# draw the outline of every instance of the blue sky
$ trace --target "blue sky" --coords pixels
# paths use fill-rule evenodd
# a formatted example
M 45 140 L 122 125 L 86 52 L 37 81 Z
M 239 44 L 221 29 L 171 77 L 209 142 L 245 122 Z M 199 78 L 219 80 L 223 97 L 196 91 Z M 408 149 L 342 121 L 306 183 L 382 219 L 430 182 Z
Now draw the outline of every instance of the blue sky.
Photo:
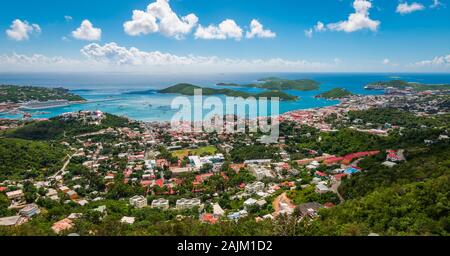
M 187 72 L 226 71 L 386 71 L 434 72 L 450 72 L 450 2 L 446 0 L 323 0 L 319 1 L 283 0 L 172 0 L 131 0 L 123 1 L 89 0 L 65 1 L 42 0 L 38 1 L 4 1 L 0 10 L 0 68 L 7 71 L 43 70 L 121 70 L 152 72 L 180 69 Z M 251 21 L 256 19 L 256 28 L 251 39 L 246 35 L 252 31 Z M 140 11 L 144 18 L 132 19 L 134 9 Z M 154 4 L 154 11 L 147 10 L 148 4 Z

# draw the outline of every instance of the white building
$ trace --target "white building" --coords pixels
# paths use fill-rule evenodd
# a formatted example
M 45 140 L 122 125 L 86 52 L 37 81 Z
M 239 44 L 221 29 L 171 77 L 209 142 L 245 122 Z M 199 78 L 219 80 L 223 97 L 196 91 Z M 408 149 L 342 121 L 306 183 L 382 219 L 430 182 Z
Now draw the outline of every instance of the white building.
M 330 191 L 328 187 L 324 184 L 322 183 L 320 183 L 316 185 L 316 189 L 315 190 L 316 192 L 321 194 L 326 193 Z
M 179 209 L 187 209 L 195 207 L 199 207 L 201 204 L 201 200 L 196 198 L 192 199 L 187 199 L 183 198 L 176 201 L 176 208 Z
M 256 182 L 249 184 L 246 185 L 245 190 L 246 192 L 251 193 L 256 193 L 261 191 L 264 190 L 265 184 L 263 182 L 257 181 Z
M 251 173 L 255 176 L 257 180 L 261 180 L 266 177 L 273 177 L 273 175 L 271 171 L 265 167 L 254 164 L 249 164 L 248 167 Z
M 167 209 L 169 208 L 169 200 L 162 198 L 158 199 L 156 199 L 152 201 L 151 206 L 152 208 Z
M 147 206 L 147 199 L 145 197 L 136 195 L 137 196 L 133 196 L 129 201 L 130 205 L 131 205 L 137 208 L 143 208 Z

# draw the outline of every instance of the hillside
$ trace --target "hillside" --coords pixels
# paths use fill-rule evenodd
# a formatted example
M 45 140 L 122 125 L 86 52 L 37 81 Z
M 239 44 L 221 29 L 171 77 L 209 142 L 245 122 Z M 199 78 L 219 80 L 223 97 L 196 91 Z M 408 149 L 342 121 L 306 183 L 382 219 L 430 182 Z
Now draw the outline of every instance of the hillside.
M 51 88 L 28 86 L 2 85 L 0 85 L 0 102 L 11 102 L 16 103 L 32 101 L 47 101 L 56 100 L 79 101 L 85 101 L 85 99 L 80 96 L 70 93 L 68 89 L 62 88 Z
M 370 90 L 383 90 L 390 87 L 398 89 L 402 89 L 411 88 L 416 91 L 437 90 L 450 90 L 450 84 L 427 84 L 415 83 L 411 83 L 401 80 L 392 80 L 388 81 L 382 81 L 374 82 L 370 83 L 365 86 L 365 89 Z
M 316 96 L 317 98 L 334 99 L 338 99 L 346 97 L 353 95 L 353 93 L 343 88 L 335 88 L 333 89 L 328 91 L 320 94 Z
M 10 131 L 6 135 L 7 137 L 31 140 L 56 140 L 61 139 L 65 136 L 68 137 L 86 133 L 95 132 L 110 127 L 124 127 L 129 125 L 128 119 L 109 114 L 104 114 L 107 116 L 102 121 L 100 125 L 90 124 L 83 123 L 81 120 L 75 119 L 65 119 L 61 117 L 56 117 L 46 121 L 39 121 L 30 123 L 20 128 Z
M 61 168 L 63 164 L 63 160 L 66 156 L 65 148 L 58 144 L 51 144 L 43 142 L 28 141 L 19 139 L 4 138 L 0 138 L 0 181 L 8 179 L 19 180 L 34 177 L 45 177 L 52 174 Z

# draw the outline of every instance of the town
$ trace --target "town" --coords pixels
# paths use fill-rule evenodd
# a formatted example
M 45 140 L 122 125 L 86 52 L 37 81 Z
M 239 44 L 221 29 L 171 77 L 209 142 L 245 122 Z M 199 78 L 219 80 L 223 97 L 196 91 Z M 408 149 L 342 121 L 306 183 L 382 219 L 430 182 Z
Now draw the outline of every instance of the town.
M 365 168 L 367 160 L 378 161 L 378 166 L 388 170 L 404 164 L 408 159 L 409 144 L 390 141 L 392 134 L 400 133 L 407 134 L 411 126 L 410 118 L 414 117 L 414 128 L 426 130 L 433 128 L 433 133 L 424 133 L 423 137 L 414 137 L 410 143 L 422 147 L 430 147 L 440 144 L 448 144 L 448 117 L 449 111 L 448 94 L 429 91 L 417 93 L 392 93 L 374 96 L 348 96 L 335 106 L 315 109 L 293 111 L 278 116 L 281 132 L 278 143 L 268 145 L 260 143 L 261 133 L 211 133 L 171 128 L 169 122 L 140 122 L 126 119 L 119 125 L 106 125 L 111 117 L 100 111 L 83 111 L 63 114 L 57 117 L 58 122 L 75 123 L 84 127 L 98 127 L 98 129 L 67 128 L 62 134 L 51 141 L 57 142 L 64 152 L 57 169 L 34 175 L 28 172 L 38 172 L 42 170 L 25 170 L 21 177 L 3 177 L 0 181 L 0 194 L 8 204 L 0 219 L 0 226 L 11 228 L 33 223 L 34 219 L 43 218 L 49 223 L 48 228 L 43 227 L 44 234 L 65 235 L 100 235 L 102 231 L 83 223 L 102 223 L 111 216 L 113 222 L 135 234 L 132 227 L 148 225 L 153 219 L 168 221 L 181 221 L 192 218 L 206 225 L 212 225 L 252 218 L 256 223 L 273 222 L 286 216 L 298 216 L 297 221 L 319 219 L 322 211 L 343 204 L 346 200 L 340 189 L 342 183 L 371 170 Z M 1 120 L 1 129 L 6 137 L 14 137 L 14 133 L 19 134 L 18 138 L 25 139 L 28 125 L 43 124 L 48 120 Z M 397 115 L 389 122 L 366 119 L 363 114 L 368 111 L 385 111 L 380 115 L 386 117 L 393 111 Z M 362 138 L 360 142 L 332 140 L 346 135 L 352 139 Z M 158 213 L 164 213 L 165 217 L 150 217 Z M 371 118 L 377 117 L 377 113 L 372 113 Z

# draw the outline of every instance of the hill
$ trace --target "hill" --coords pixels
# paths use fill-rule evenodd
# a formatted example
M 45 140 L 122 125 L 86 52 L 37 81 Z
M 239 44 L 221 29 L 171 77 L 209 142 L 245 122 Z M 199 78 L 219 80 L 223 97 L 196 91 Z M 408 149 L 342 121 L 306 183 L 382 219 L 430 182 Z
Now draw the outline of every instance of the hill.
M 256 94 L 252 94 L 245 92 L 236 90 L 226 89 L 219 89 L 202 87 L 190 84 L 185 83 L 181 83 L 167 88 L 159 91 L 159 93 L 173 93 L 185 95 L 190 96 L 194 95 L 194 91 L 197 89 L 202 89 L 202 95 L 223 95 L 231 97 L 241 97 L 245 98 L 252 97 L 258 98 L 263 97 L 271 98 L 272 97 L 278 97 L 282 100 L 289 101 L 298 99 L 298 97 L 282 92 L 278 91 L 269 91 Z
M 354 94 L 343 88 L 335 88 L 331 90 L 320 94 L 315 97 L 319 98 L 334 99 L 338 99 L 346 97 L 353 95 Z
M 66 156 L 66 151 L 62 145 L 49 143 L 23 140 L 19 139 L 5 138 L 0 138 L 0 182 L 7 179 L 14 180 L 20 180 L 35 177 L 46 177 L 54 173 L 61 168 L 63 164 L 63 160 Z
M 85 99 L 80 96 L 70 93 L 68 89 L 62 88 L 51 88 L 28 86 L 4 85 L 0 85 L 0 102 L 9 102 L 18 103 L 32 101 L 40 101 L 42 102 L 56 100 L 79 101 L 85 101 Z
M 370 83 L 365 86 L 365 89 L 370 90 L 383 90 L 390 87 L 398 89 L 403 89 L 410 88 L 416 91 L 437 90 L 450 90 L 450 84 L 428 84 L 414 83 L 406 82 L 402 80 L 392 80 L 388 81 L 382 81 L 374 82 Z
M 129 125 L 129 119 L 109 114 L 105 114 L 105 117 L 99 125 L 93 124 L 88 124 L 79 119 L 74 118 L 70 119 L 67 119 L 60 116 L 44 121 L 36 121 L 14 130 L 8 132 L 5 136 L 12 138 L 17 138 L 31 140 L 58 140 L 64 137 L 68 137 L 86 133 L 94 132 L 111 127 L 125 127 Z

